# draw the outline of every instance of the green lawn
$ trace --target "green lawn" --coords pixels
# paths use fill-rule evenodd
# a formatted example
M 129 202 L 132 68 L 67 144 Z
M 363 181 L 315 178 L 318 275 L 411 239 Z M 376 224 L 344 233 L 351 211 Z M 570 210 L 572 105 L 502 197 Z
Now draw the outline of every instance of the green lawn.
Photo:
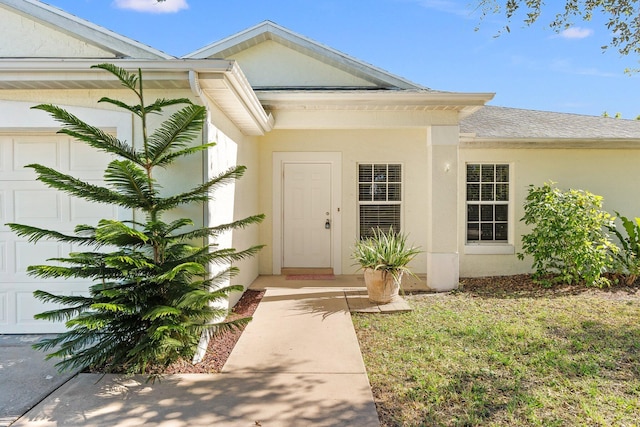
M 356 314 L 353 318 L 383 426 L 637 426 L 640 422 L 640 291 L 637 287 L 605 291 L 585 290 L 576 287 L 546 290 L 523 283 L 515 287 L 505 279 L 469 281 L 462 291 L 446 294 L 422 294 L 405 296 L 413 309 L 412 313 L 387 315 Z

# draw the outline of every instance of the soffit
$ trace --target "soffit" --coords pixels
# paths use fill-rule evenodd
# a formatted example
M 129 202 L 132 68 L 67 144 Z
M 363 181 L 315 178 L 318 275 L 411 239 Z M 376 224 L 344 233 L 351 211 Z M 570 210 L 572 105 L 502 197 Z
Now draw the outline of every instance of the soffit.
M 457 93 L 426 91 L 350 90 L 316 91 L 268 91 L 256 90 L 257 96 L 266 110 L 338 110 L 383 111 L 454 111 L 460 113 L 464 116 L 471 114 L 480 108 L 487 102 L 493 98 L 494 93 Z
M 270 130 L 273 119 L 266 113 L 236 64 L 232 61 L 217 60 L 117 60 L 109 62 L 133 72 L 142 69 L 145 89 L 178 89 L 195 91 L 198 96 L 204 94 L 207 101 L 216 105 L 246 135 L 261 135 L 266 131 Z M 89 69 L 98 61 L 92 60 L 16 60 L 0 59 L 0 90 L 62 90 L 85 89 L 122 89 L 120 82 L 110 74 L 101 69 Z

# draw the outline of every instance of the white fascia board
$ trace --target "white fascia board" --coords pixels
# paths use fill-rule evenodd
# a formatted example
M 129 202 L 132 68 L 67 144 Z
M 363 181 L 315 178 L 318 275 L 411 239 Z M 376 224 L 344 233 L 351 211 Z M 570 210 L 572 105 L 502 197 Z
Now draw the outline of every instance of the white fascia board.
M 387 106 L 391 105 L 414 106 L 458 106 L 462 107 L 475 106 L 482 106 L 494 97 L 495 93 L 453 93 L 420 91 L 422 92 L 400 91 L 303 91 L 298 92 L 280 91 L 263 91 L 257 90 L 257 95 L 261 102 L 277 108 L 301 108 L 312 105 L 317 106 L 338 106 L 343 105 L 374 106 Z
M 190 76 L 192 88 L 201 98 L 206 97 L 205 103 L 209 105 L 209 101 L 219 105 L 223 111 L 231 98 L 234 106 L 240 108 L 227 108 L 227 116 L 236 123 L 242 122 L 244 125 L 239 126 L 242 132 L 248 135 L 263 135 L 273 129 L 274 123 L 274 117 L 265 111 L 255 93 L 238 65 L 234 63 L 224 74 L 205 72 L 199 73 L 193 72 Z M 222 92 L 226 94 L 225 99 L 216 99 L 216 93 Z
M 227 37 L 221 40 L 214 42 L 183 56 L 183 58 L 190 59 L 200 59 L 207 58 L 220 52 L 224 51 L 237 45 L 248 41 L 256 37 L 269 32 L 269 28 L 273 26 L 273 23 L 269 21 L 264 21 L 264 22 Z
M 225 74 L 229 80 L 234 91 L 245 107 L 248 110 L 265 133 L 273 129 L 274 121 L 273 116 L 265 111 L 260 101 L 240 67 L 234 62 L 230 70 Z
M 105 59 L 97 58 L 87 59 L 65 58 L 33 58 L 26 59 L 0 58 L 0 72 L 5 71 L 49 71 L 53 72 L 58 71 L 70 72 L 75 71 L 88 71 L 93 64 L 110 63 L 129 70 L 141 69 L 153 71 L 189 71 L 187 70 L 214 72 L 222 72 L 230 70 L 234 65 L 233 61 L 214 59 L 199 60 L 171 59 L 131 59 L 109 58 Z
M 0 0 L 0 5 L 4 5 L 25 16 L 34 18 L 44 24 L 50 26 L 73 36 L 79 37 L 89 42 L 94 43 L 103 48 L 116 54 L 124 54 L 133 58 L 166 59 L 172 59 L 176 57 L 111 31 L 59 9 L 42 2 L 33 0 Z

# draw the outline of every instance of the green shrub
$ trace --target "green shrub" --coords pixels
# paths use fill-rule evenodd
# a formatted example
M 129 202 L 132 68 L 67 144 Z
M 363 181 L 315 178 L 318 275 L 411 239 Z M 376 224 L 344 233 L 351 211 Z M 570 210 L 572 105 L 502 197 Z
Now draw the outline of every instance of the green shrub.
M 252 216 L 232 223 L 208 228 L 193 228 L 193 222 L 187 218 L 166 222 L 162 215 L 186 204 L 207 202 L 214 188 L 243 176 L 244 167 L 235 167 L 183 193 L 162 196 L 159 190 L 162 186 L 153 173 L 157 167 L 168 170 L 176 159 L 202 152 L 214 144 L 189 145 L 201 132 L 207 110 L 184 99 L 159 99 L 148 105 L 144 103 L 141 71 L 134 75 L 109 63 L 93 67 L 108 71 L 117 77 L 124 86 L 135 94 L 140 104 L 131 105 L 106 97 L 100 100 L 131 112 L 141 120 L 143 145 L 138 149 L 84 122 L 61 108 L 51 105 L 39 105 L 34 108 L 46 111 L 63 125 L 60 131 L 99 150 L 116 155 L 104 173 L 105 186 L 93 185 L 41 165 L 27 165 L 36 171 L 38 179 L 50 187 L 93 202 L 115 205 L 135 211 L 139 221 L 102 220 L 96 225 L 79 225 L 72 236 L 21 224 L 8 224 L 13 231 L 35 243 L 44 238 L 92 248 L 86 252 L 70 253 L 67 258 L 51 259 L 56 265 L 35 265 L 28 268 L 30 275 L 43 278 L 75 278 L 92 280 L 89 296 L 55 295 L 43 290 L 34 292 L 39 300 L 61 304 L 63 308 L 38 314 L 35 318 L 56 321 L 66 321 L 67 331 L 34 346 L 39 349 L 54 351 L 46 356 L 63 358 L 57 365 L 61 370 L 94 366 L 106 372 L 145 373 L 151 367 L 160 371 L 177 359 L 192 357 L 202 333 L 213 333 L 244 324 L 246 320 L 227 323 L 210 324 L 215 320 L 224 319 L 228 311 L 213 304 L 227 298 L 229 292 L 243 290 L 241 286 L 221 286 L 238 270 L 230 263 L 254 255 L 261 247 L 256 246 L 240 251 L 217 248 L 215 244 L 195 245 L 194 241 L 203 242 L 225 231 L 261 222 L 263 215 Z M 162 113 L 164 107 L 184 105 L 154 129 L 147 129 L 147 115 Z M 206 271 L 211 263 L 221 265 L 223 271 L 212 277 Z
M 620 243 L 620 250 L 613 253 L 614 263 L 614 271 L 618 276 L 622 276 L 625 283 L 629 285 L 633 284 L 640 274 L 640 218 L 634 218 L 633 221 L 615 212 L 620 219 L 624 230 L 624 234 L 613 224 L 607 227 L 617 238 Z
M 540 187 L 530 186 L 524 206 L 524 216 L 521 220 L 533 226 L 531 232 L 522 236 L 523 252 L 518 254 L 519 259 L 524 259 L 524 255 L 532 255 L 535 281 L 549 287 L 555 283 L 568 283 L 583 282 L 588 286 L 601 286 L 610 284 L 603 274 L 612 266 L 613 260 L 612 256 L 617 252 L 617 247 L 611 242 L 605 229 L 613 224 L 613 217 L 602 209 L 602 197 L 583 190 L 562 191 L 549 182 Z

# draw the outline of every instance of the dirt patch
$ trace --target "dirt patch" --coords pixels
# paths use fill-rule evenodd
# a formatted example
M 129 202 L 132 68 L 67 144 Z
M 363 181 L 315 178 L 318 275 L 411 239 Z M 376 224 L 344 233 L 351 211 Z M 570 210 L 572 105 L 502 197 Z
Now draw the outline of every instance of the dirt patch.
M 496 298 L 557 297 L 572 295 L 591 295 L 596 297 L 617 300 L 631 299 L 640 297 L 640 281 L 636 281 L 633 285 L 627 285 L 621 282 L 616 283 L 613 279 L 610 286 L 601 288 L 593 287 L 588 287 L 583 284 L 560 284 L 548 287 L 535 283 L 529 274 L 483 277 L 473 278 L 460 278 L 460 291 L 467 292 L 479 297 Z

